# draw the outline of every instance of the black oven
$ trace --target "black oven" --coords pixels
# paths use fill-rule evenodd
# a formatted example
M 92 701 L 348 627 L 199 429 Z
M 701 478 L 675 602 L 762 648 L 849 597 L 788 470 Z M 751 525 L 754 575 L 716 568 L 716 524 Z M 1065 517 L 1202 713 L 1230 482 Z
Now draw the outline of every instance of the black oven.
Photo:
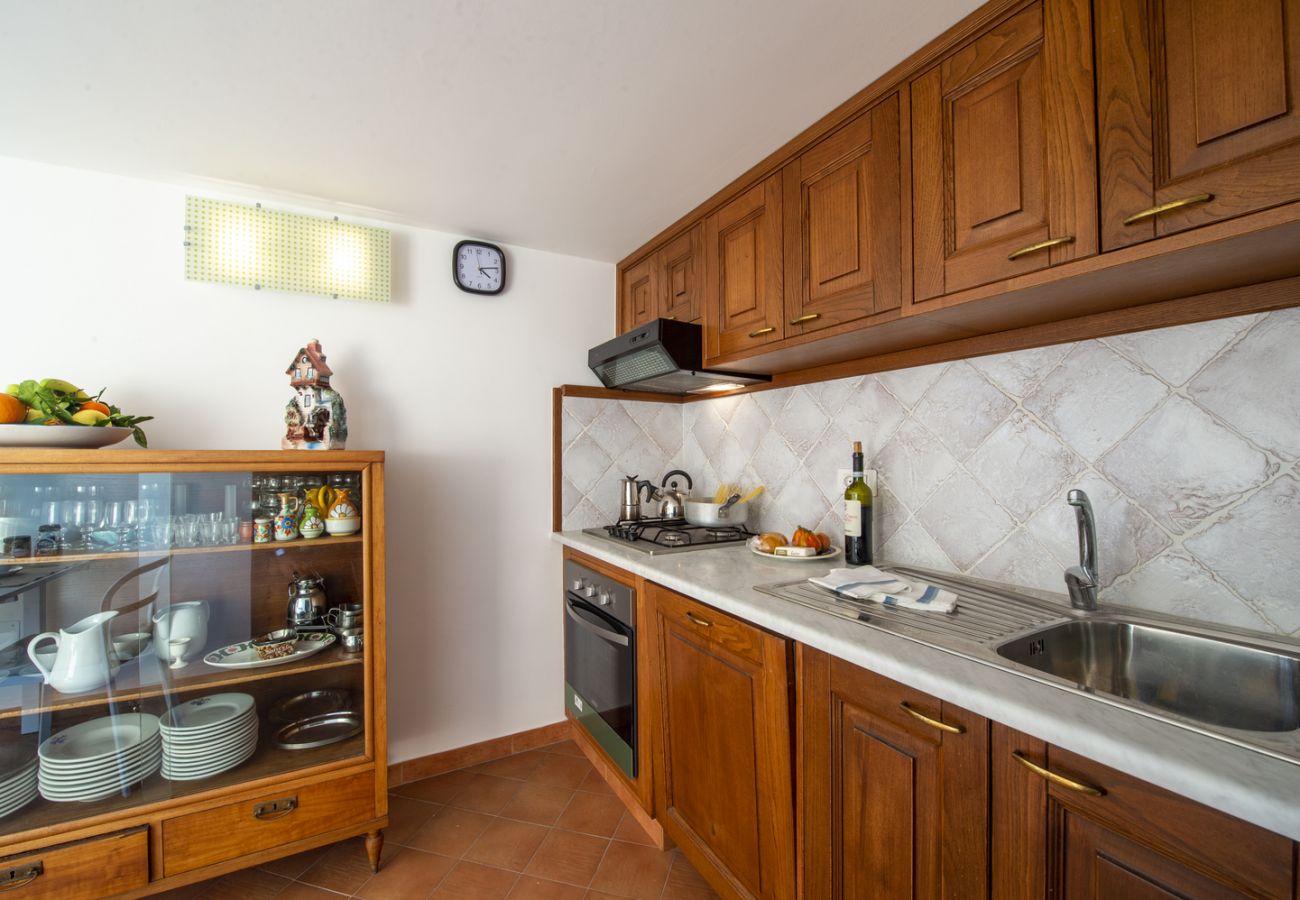
M 637 772 L 636 678 L 635 655 L 635 593 L 632 589 L 572 560 L 564 562 L 565 596 L 565 689 L 566 707 L 594 740 L 629 777 L 635 779 Z

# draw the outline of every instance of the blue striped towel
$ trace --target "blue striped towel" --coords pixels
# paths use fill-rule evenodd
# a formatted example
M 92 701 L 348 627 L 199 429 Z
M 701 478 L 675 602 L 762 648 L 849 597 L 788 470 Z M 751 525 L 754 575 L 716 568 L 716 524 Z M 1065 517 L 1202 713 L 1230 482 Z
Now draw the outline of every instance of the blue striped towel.
M 810 582 L 844 596 L 854 599 L 881 603 L 885 605 L 918 610 L 952 613 L 957 607 L 957 595 L 929 583 L 909 581 L 870 566 L 862 566 L 855 568 L 840 568 L 832 570 L 824 576 L 810 577 Z

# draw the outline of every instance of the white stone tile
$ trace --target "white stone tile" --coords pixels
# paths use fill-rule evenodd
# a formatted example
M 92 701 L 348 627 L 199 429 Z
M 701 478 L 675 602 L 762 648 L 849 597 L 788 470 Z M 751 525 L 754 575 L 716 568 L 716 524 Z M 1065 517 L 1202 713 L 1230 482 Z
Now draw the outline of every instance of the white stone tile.
M 846 403 L 852 399 L 858 390 L 862 379 L 857 377 L 850 377 L 823 382 L 808 386 L 814 398 L 826 413 L 832 417 L 836 416 Z
M 842 500 L 844 489 L 837 476 L 840 469 L 850 468 L 852 463 L 851 441 L 836 425 L 831 425 L 823 434 L 821 439 L 804 460 L 804 467 L 830 503 L 835 503 Z
M 980 577 L 1015 585 L 1060 593 L 1064 588 L 1064 569 L 1045 548 L 1030 536 L 1024 528 L 1018 528 L 1002 543 L 996 547 L 972 568 L 970 574 Z
M 609 467 L 612 461 L 608 454 L 588 435 L 584 434 L 564 453 L 562 460 L 563 473 L 584 494 L 589 492 Z
M 594 420 L 606 406 L 614 401 L 601 400 L 577 397 L 564 397 L 563 402 L 563 409 L 573 415 L 584 427 Z
M 798 467 L 799 462 L 784 440 L 775 429 L 771 429 L 764 435 L 751 459 L 750 464 L 765 486 L 766 490 L 774 494 L 778 493 L 785 482 Z
M 1208 366 L 1189 386 L 1189 395 L 1251 440 L 1285 459 L 1296 459 L 1300 454 L 1300 310 L 1290 309 L 1270 313 L 1236 344 Z
M 1181 550 L 1172 550 L 1153 559 L 1122 582 L 1100 593 L 1099 598 L 1103 603 L 1112 603 L 1237 627 L 1268 631 L 1273 630 L 1268 622 L 1219 582 L 1193 558 Z
M 910 513 L 885 485 L 881 485 L 873 501 L 874 526 L 876 530 L 875 541 L 878 547 L 882 545 L 907 521 Z
M 880 559 L 899 564 L 908 564 L 941 571 L 956 572 L 957 568 L 931 536 L 916 520 L 907 522 L 895 531 L 888 540 L 883 542 L 880 549 Z
M 755 402 L 769 419 L 775 421 L 792 396 L 793 388 L 782 388 L 758 391 L 750 395 Z
M 1184 547 L 1287 634 L 1300 626 L 1300 594 L 1297 590 L 1297 562 L 1300 558 L 1300 484 L 1288 474 L 1264 487 L 1203 532 L 1186 540 Z
M 611 457 L 615 459 L 635 441 L 645 435 L 621 404 L 616 402 L 607 404 L 605 409 L 588 425 L 587 432 Z
M 729 423 L 738 407 L 745 400 L 746 395 L 731 396 L 719 397 L 707 402 L 710 407 L 717 413 L 724 423 Z
M 785 521 L 793 525 L 812 528 L 821 521 L 830 507 L 824 496 L 813 481 L 805 471 L 799 470 L 786 481 L 776 498 L 778 506 Z
M 570 514 L 564 517 L 562 524 L 564 530 L 577 530 L 609 524 L 613 521 L 587 500 L 583 499 Z
M 1068 354 L 1075 344 L 1064 344 L 1049 347 L 1037 348 L 971 359 L 969 363 L 992 381 L 995 386 L 1018 398 L 1023 398 L 1033 391 Z
M 1024 522 L 1084 466 L 1079 458 L 1023 411 L 1016 410 L 997 428 L 967 462 L 967 468 L 1019 522 Z
M 962 571 L 966 571 L 1013 529 L 1015 524 L 1008 514 L 998 506 L 991 495 L 965 471 L 959 470 L 938 487 L 916 514 L 916 519 L 935 540 L 945 553 Z
M 893 395 L 888 392 L 875 377 L 868 376 L 860 381 L 855 394 L 848 398 L 834 417 L 834 423 L 852 440 L 862 440 L 864 452 L 869 460 L 875 456 L 897 429 L 907 415 L 906 411 Z
M 1149 560 L 1171 545 L 1170 539 L 1145 512 L 1128 500 L 1114 485 L 1094 472 L 1089 471 L 1074 478 L 1060 489 L 1029 521 L 1027 528 L 1036 541 L 1048 551 L 1062 568 L 1077 564 L 1079 560 L 1076 513 L 1066 501 L 1067 489 L 1076 488 L 1086 491 L 1093 509 L 1098 543 L 1097 553 L 1100 584 L 1105 586 Z
M 712 455 L 725 432 L 726 426 L 716 408 L 716 401 L 694 403 L 690 405 L 699 407 L 694 425 L 691 430 L 706 456 Z
M 561 481 L 561 508 L 562 516 L 567 517 L 573 510 L 576 505 L 582 500 L 584 496 L 582 492 L 576 488 L 568 478 L 562 476 Z
M 1257 321 L 1260 316 L 1244 316 L 1127 334 L 1106 338 L 1104 342 L 1119 352 L 1173 385 L 1182 385 L 1229 344 L 1234 338 Z
M 572 414 L 567 408 L 562 410 L 561 419 L 561 444 L 562 448 L 568 448 L 577 438 L 582 432 L 584 427 Z
M 948 364 L 934 364 L 926 366 L 890 371 L 876 374 L 875 378 L 898 400 L 906 407 L 910 409 L 919 401 L 928 389 L 942 374 Z
M 641 479 L 649 480 L 658 486 L 663 475 L 671 468 L 669 457 L 652 441 L 644 435 L 641 440 L 633 443 L 613 464 L 610 471 L 618 475 L 634 475 Z
M 948 448 L 958 460 L 963 460 L 981 444 L 1015 406 L 1015 402 L 994 387 L 966 362 L 955 362 L 949 366 L 930 388 L 913 412 Z
M 734 434 L 726 433 L 720 441 L 717 449 L 710 458 L 713 469 L 722 482 L 737 483 L 743 479 L 745 469 L 749 461 L 749 455 L 745 452 Z M 715 490 L 719 485 L 715 484 L 711 486 Z M 712 491 L 705 490 L 706 495 Z
M 933 489 L 957 467 L 951 453 L 928 430 L 914 420 L 908 419 L 903 423 L 870 464 L 884 473 L 891 490 L 913 512 L 920 507 Z
M 638 424 L 665 453 L 671 456 L 679 451 L 682 445 L 683 433 L 683 425 L 682 406 L 674 404 L 647 404 L 653 407 L 646 416 L 637 418 Z
M 1102 472 L 1160 522 L 1177 533 L 1188 530 L 1272 476 L 1277 467 L 1265 455 L 1211 419 L 1202 409 L 1180 397 L 1172 396 L 1158 411 L 1098 462 Z
M 752 398 L 744 397 L 733 414 L 728 425 L 728 431 L 735 436 L 747 459 L 756 451 L 762 439 L 772 427 L 771 422 Z
M 1113 351 L 1097 342 L 1087 342 L 1077 346 L 1061 366 L 1052 372 L 1024 402 L 1025 406 L 1046 422 L 1068 446 L 1089 462 L 1094 461 L 1128 432 L 1167 395 L 1168 389 L 1161 381 L 1143 372 Z
M 774 421 L 775 426 L 795 454 L 801 459 L 814 446 L 829 423 L 829 419 L 803 387 L 794 388 L 794 394 L 788 405 Z

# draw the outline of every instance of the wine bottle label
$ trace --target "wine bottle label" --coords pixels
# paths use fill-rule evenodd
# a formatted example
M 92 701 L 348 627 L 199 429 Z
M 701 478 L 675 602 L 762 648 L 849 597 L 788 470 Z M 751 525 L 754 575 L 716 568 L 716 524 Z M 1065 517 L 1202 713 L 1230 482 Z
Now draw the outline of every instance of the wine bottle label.
M 846 537 L 862 537 L 862 502 L 858 500 L 845 499 L 844 530 Z

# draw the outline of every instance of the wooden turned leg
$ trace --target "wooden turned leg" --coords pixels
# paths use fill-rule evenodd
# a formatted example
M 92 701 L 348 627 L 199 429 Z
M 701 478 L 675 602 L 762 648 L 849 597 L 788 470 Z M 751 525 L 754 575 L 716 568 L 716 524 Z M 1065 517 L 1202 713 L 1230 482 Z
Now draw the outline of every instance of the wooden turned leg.
M 377 873 L 379 869 L 380 859 L 384 840 L 382 831 L 375 831 L 367 834 L 365 844 L 367 855 L 372 868 L 372 873 Z

